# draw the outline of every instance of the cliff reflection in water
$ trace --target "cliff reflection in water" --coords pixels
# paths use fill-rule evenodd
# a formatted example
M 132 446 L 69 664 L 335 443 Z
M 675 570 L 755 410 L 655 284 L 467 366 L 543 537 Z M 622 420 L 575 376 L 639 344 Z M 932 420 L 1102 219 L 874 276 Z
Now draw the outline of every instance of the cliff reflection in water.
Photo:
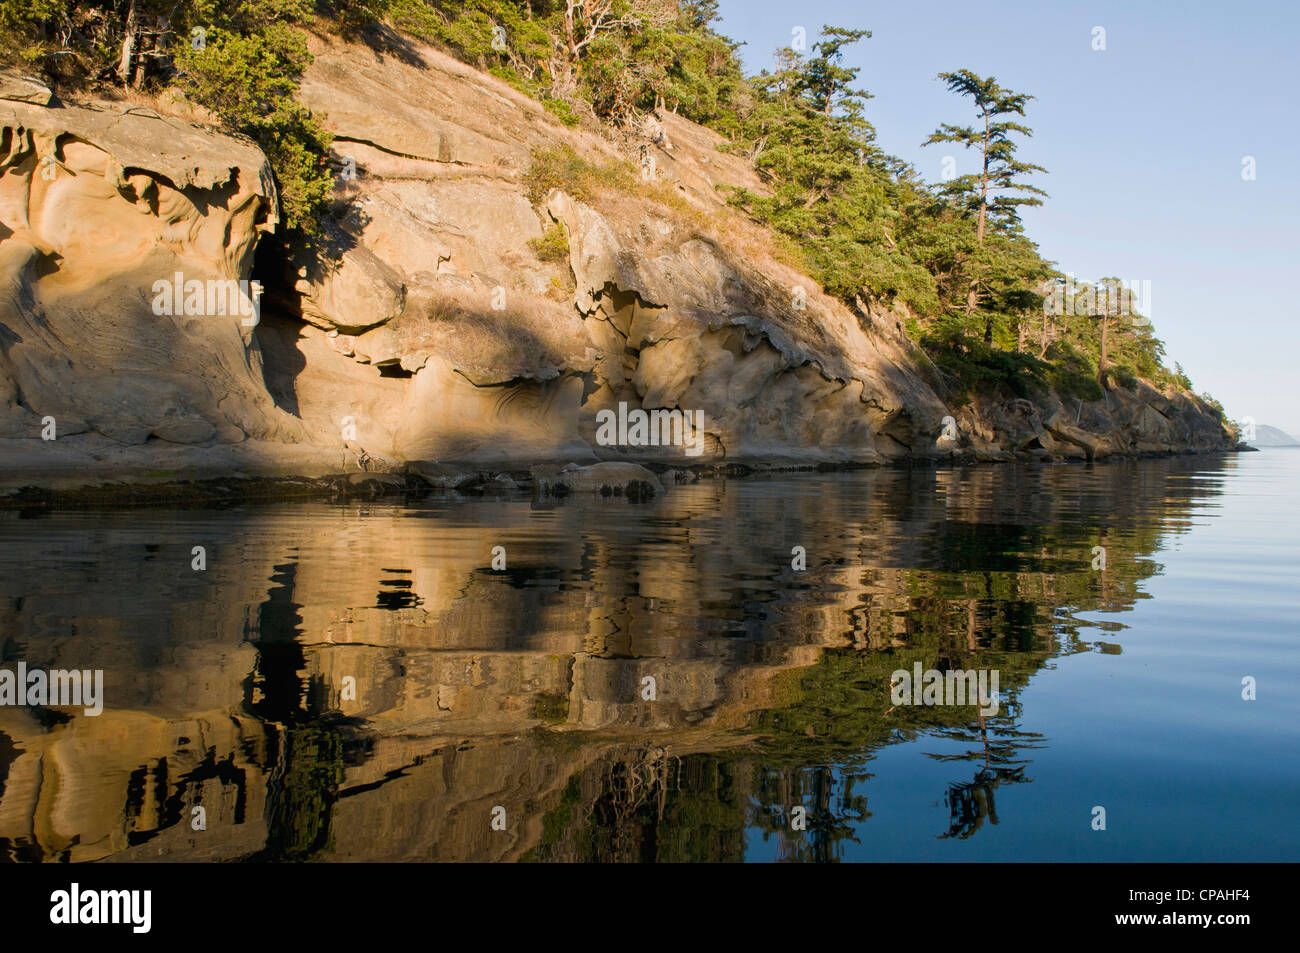
M 1022 730 L 1019 694 L 1031 676 L 1062 654 L 1111 648 L 1081 640 L 1078 612 L 1129 609 L 1158 565 L 1152 558 L 1215 490 L 1217 461 L 1163 460 L 1129 464 L 812 474 L 680 485 L 652 504 L 574 497 L 552 505 L 502 498 L 422 498 L 405 506 L 300 504 L 186 511 L 0 514 L 0 631 L 5 664 L 105 670 L 105 713 L 0 707 L 0 857 L 21 860 L 737 860 L 762 842 L 779 858 L 835 859 L 873 823 L 865 786 L 882 747 L 924 735 L 958 740 L 947 788 L 926 791 L 926 807 L 945 802 L 952 821 L 929 836 L 978 839 L 1008 785 L 1032 784 L 1034 751 L 1052 741 Z M 999 669 L 1001 710 L 982 720 L 974 707 L 890 707 L 889 673 L 919 661 L 924 669 Z M 808 832 L 789 834 L 793 806 L 806 807 Z M 505 546 L 508 569 L 490 570 L 491 547 Z M 791 570 L 792 546 L 807 548 L 807 571 Z M 207 570 L 192 570 L 192 547 L 206 546 Z M 207 830 L 192 830 L 193 807 L 205 808 Z M 1091 569 L 1096 545 L 1106 546 L 1107 568 Z M 505 809 L 506 830 L 490 827 L 496 806 Z M 646 676 L 654 678 L 656 701 L 642 700 Z

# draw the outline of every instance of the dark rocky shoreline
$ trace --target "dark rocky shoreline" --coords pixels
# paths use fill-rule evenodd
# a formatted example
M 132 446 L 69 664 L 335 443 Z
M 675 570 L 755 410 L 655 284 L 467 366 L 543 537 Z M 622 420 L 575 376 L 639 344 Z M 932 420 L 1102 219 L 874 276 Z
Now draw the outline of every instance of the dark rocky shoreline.
M 539 465 L 524 469 L 486 469 L 481 467 L 410 463 L 403 472 L 352 472 L 313 476 L 230 476 L 157 482 L 124 481 L 60 488 L 31 484 L 0 489 L 0 509 L 94 509 L 185 505 L 212 506 L 291 502 L 331 502 L 400 501 L 428 496 L 527 498 L 557 500 L 586 493 L 629 502 L 648 502 L 668 491 L 672 486 L 722 478 L 755 478 L 784 473 L 828 473 L 870 469 L 957 469 L 998 464 L 1093 465 L 1190 456 L 1217 456 L 1258 450 L 1242 445 L 1225 450 L 1151 451 L 1084 460 L 1020 451 L 998 456 L 970 451 L 876 463 L 766 466 L 742 464 L 702 464 L 691 467 L 645 466 L 629 462 L 608 462 L 565 470 L 557 465 Z

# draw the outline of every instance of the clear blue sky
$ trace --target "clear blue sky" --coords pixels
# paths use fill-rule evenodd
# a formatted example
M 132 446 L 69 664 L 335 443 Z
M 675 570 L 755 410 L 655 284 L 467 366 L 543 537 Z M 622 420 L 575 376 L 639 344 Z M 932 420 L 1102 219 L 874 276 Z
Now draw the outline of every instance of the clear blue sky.
M 940 122 L 970 123 L 970 105 L 947 91 L 935 74 L 964 68 L 995 77 L 1006 87 L 1034 95 L 1025 119 L 1036 135 L 1021 146 L 1020 157 L 1050 170 L 1035 178 L 1051 198 L 1024 216 L 1028 233 L 1047 257 L 1086 281 L 1109 275 L 1151 283 L 1151 316 L 1172 362 L 1180 361 L 1198 391 L 1220 398 L 1231 417 L 1279 426 L 1300 438 L 1300 392 L 1295 365 L 1300 342 L 1294 280 L 1300 273 L 1300 118 L 1294 76 L 1300 30 L 1300 0 L 1227 3 L 1204 0 L 997 0 L 982 4 L 948 0 L 874 5 L 846 0 L 721 0 L 721 32 L 746 44 L 740 51 L 750 73 L 771 65 L 774 50 L 790 43 L 794 27 L 804 26 L 811 46 L 824 24 L 870 29 L 874 35 L 848 50 L 847 64 L 861 68 L 858 85 L 874 95 L 866 107 L 882 148 L 914 164 L 927 180 L 938 181 L 942 156 L 955 155 L 958 175 L 975 171 L 974 156 L 957 154 L 951 145 L 919 146 Z M 1242 181 L 1242 157 L 1255 157 L 1256 179 Z M 1093 51 L 1093 27 L 1105 28 L 1105 51 Z

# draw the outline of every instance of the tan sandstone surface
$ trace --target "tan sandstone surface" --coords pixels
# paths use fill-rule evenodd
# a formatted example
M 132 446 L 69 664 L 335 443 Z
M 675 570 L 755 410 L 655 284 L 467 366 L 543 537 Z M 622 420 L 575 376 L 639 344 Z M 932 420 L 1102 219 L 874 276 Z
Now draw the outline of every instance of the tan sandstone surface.
M 674 466 L 876 464 L 907 458 L 1061 458 L 1228 449 L 1231 436 L 1194 395 L 1115 386 L 1097 403 L 980 399 L 951 408 L 937 395 L 897 313 L 846 308 L 781 259 L 764 234 L 726 206 L 720 186 L 762 187 L 741 159 L 718 150 L 718 136 L 669 113 L 660 116 L 665 139 L 658 145 L 571 128 L 505 84 L 418 43 L 401 57 L 318 37 L 300 95 L 335 135 L 336 209 L 316 252 L 263 264 L 257 242 L 277 225 L 275 188 L 265 158 L 252 144 L 204 126 L 124 103 L 55 101 L 39 84 L 6 73 L 0 85 L 0 486 L 64 488 L 105 483 L 468 467 L 508 470 L 619 459 Z M 700 457 L 685 457 L 682 447 L 603 446 L 596 440 L 597 414 L 622 403 L 633 408 L 702 411 L 707 439 Z M 535 151 L 568 147 L 591 163 L 641 162 L 646 174 L 632 186 L 530 196 L 526 179 Z M 158 314 L 154 286 L 177 275 L 206 283 L 260 279 L 266 290 L 255 323 L 234 314 Z M 568 258 L 544 262 L 529 244 L 557 226 L 568 234 Z M 957 423 L 958 440 L 939 440 L 947 415 Z

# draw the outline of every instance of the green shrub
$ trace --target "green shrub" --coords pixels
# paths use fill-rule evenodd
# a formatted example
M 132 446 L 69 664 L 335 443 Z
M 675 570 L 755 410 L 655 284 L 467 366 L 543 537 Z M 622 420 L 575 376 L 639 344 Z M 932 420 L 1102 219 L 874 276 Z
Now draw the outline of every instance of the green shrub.
M 32 62 L 45 54 L 45 26 L 62 17 L 65 12 L 66 3 L 61 0 L 0 0 L 0 54 L 6 62 Z
M 243 36 L 217 27 L 208 31 L 205 48 L 197 51 L 185 46 L 178 53 L 179 85 L 191 99 L 213 110 L 231 128 L 252 138 L 266 153 L 278 180 L 285 226 L 312 235 L 334 184 L 325 159 L 331 138 L 309 111 L 294 99 L 300 74 L 311 61 L 304 34 L 282 23 L 271 23 L 260 31 Z
M 316 10 L 323 16 L 330 18 L 344 36 L 353 36 L 368 27 L 372 26 L 389 15 L 394 5 L 390 0 L 316 0 Z M 292 4 L 298 0 L 283 0 Z
M 1052 366 L 1048 378 L 1054 390 L 1062 397 L 1070 397 L 1087 402 L 1103 399 L 1103 392 L 1097 377 L 1097 368 L 1090 356 L 1064 341 L 1057 341 L 1050 346 L 1046 355 Z
M 528 245 L 540 261 L 549 262 L 567 260 L 570 248 L 567 232 L 561 223 L 553 223 L 545 228 L 541 237 L 528 240 Z
M 556 98 L 548 98 L 543 101 L 543 106 L 567 126 L 576 126 L 579 121 L 579 116 L 570 103 L 565 100 Z
M 1135 369 L 1128 365 L 1119 365 L 1109 369 L 1109 374 L 1113 380 L 1122 386 L 1130 390 L 1136 389 L 1138 382 L 1138 375 Z
M 921 339 L 922 346 L 940 370 L 957 381 L 957 393 L 949 396 L 959 397 L 970 391 L 1005 388 L 1019 397 L 1032 398 L 1046 387 L 1048 366 L 1030 354 L 1007 351 L 985 344 L 983 339 L 966 334 L 957 318 L 938 321 Z
M 1216 399 L 1208 392 L 1196 395 L 1203 402 L 1215 413 L 1220 421 L 1227 421 L 1226 411 L 1221 402 Z

